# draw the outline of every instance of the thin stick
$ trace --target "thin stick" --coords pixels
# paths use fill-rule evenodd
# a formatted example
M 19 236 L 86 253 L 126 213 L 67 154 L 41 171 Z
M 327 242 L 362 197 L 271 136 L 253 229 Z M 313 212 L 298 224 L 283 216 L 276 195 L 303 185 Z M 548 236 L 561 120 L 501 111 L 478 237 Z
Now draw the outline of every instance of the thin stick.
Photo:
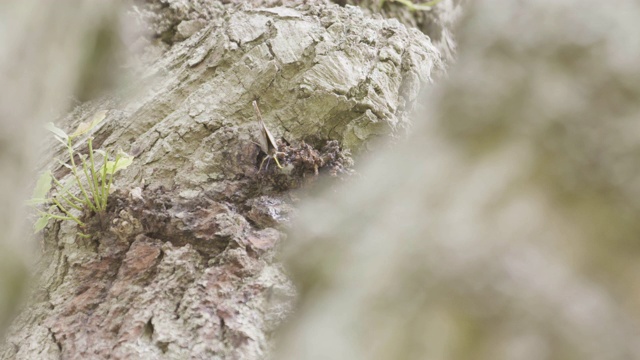
M 72 172 L 76 181 L 77 184 L 84 196 L 85 196 L 86 202 L 90 208 L 94 211 L 96 211 L 96 208 L 95 208 L 90 200 L 88 195 L 86 191 L 82 185 L 79 177 L 77 173 L 77 168 L 74 159 L 74 155 L 71 142 L 71 138 L 69 138 L 68 141 L 68 146 L 72 167 Z
M 97 178 L 95 168 L 95 163 L 93 154 L 92 141 L 91 136 L 88 140 L 88 144 L 90 161 L 91 166 L 90 171 L 91 175 L 91 179 L 96 190 L 95 198 L 94 200 L 99 210 L 104 210 L 104 206 L 102 206 L 102 199 L 98 193 L 100 189 Z

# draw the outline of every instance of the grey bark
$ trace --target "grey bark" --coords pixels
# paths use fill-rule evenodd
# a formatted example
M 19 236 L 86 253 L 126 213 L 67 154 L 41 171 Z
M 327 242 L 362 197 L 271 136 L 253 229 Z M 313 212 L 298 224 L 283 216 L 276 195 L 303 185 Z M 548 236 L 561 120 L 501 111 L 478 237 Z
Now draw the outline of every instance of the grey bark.
M 288 242 L 287 263 L 300 289 L 300 307 L 284 341 L 280 359 L 640 359 L 640 297 L 637 291 L 640 219 L 639 113 L 640 73 L 637 63 L 640 46 L 637 37 L 640 6 L 634 1 L 607 2 L 574 0 L 542 1 L 476 1 L 460 24 L 460 59 L 444 81 L 425 97 L 426 111 L 419 117 L 410 139 L 393 151 L 363 164 L 361 179 L 340 189 L 321 193 L 305 205 Z
M 109 98 L 86 102 L 57 123 L 69 132 L 98 111 L 108 110 L 107 117 L 91 134 L 95 148 L 124 150 L 136 156 L 134 164 L 118 176 L 107 213 L 100 215 L 86 214 L 88 240 L 78 236 L 79 229 L 71 222 L 53 222 L 45 229 L 40 273 L 31 303 L 15 320 L 1 354 L 4 359 L 156 358 L 263 359 L 270 355 L 273 330 L 291 313 L 295 292 L 280 263 L 273 258 L 294 213 L 295 188 L 315 178 L 315 171 L 339 173 L 349 166 L 347 151 L 360 152 L 377 139 L 400 133 L 409 123 L 408 117 L 422 84 L 431 80 L 432 73 L 443 70 L 440 53 L 420 31 L 408 29 L 398 22 L 365 16 L 357 7 L 343 8 L 333 5 L 317 5 L 300 8 L 233 8 L 199 30 L 183 25 L 183 36 L 196 32 L 157 58 L 136 80 L 137 85 Z M 250 102 L 257 98 L 268 128 L 283 142 L 285 170 L 281 172 L 273 166 L 259 173 L 260 153 L 252 140 L 258 125 Z M 69 179 L 68 170 L 55 164 L 50 167 L 59 179 Z M 52 154 L 66 161 L 61 147 L 53 147 Z M 86 151 L 86 142 L 79 143 L 77 151 Z
M 416 28 L 425 33 L 440 52 L 447 63 L 453 62 L 456 51 L 456 44 L 453 33 L 456 22 L 462 12 L 462 4 L 466 1 L 462 0 L 442 0 L 435 5 L 428 11 L 413 11 L 407 6 L 395 1 L 385 0 L 386 1 L 374 0 L 336 0 L 333 2 L 344 4 L 354 5 L 364 9 L 369 14 L 397 20 L 409 27 Z M 423 4 L 432 2 L 426 0 L 415 0 L 411 3 L 425 5 Z

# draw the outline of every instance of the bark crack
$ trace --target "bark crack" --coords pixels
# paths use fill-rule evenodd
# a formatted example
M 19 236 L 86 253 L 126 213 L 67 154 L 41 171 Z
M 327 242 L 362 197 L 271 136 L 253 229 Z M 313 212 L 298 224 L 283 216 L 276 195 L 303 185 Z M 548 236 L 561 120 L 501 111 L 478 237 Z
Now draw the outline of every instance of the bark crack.
M 52 330 L 50 327 L 47 327 L 48 332 L 55 345 L 57 346 L 57 347 L 61 354 L 63 349 L 63 344 L 57 339 L 56 335 Z

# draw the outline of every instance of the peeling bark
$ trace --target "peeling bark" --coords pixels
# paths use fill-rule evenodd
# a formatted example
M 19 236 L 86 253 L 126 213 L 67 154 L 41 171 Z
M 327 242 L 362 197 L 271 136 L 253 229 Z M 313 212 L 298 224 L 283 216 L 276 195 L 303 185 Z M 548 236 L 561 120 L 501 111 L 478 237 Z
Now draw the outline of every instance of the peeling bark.
M 295 209 L 294 190 L 325 172 L 339 175 L 349 170 L 349 151 L 362 152 L 376 139 L 400 134 L 409 122 L 408 117 L 423 83 L 431 80 L 432 73 L 443 70 L 439 52 L 421 32 L 409 30 L 398 22 L 368 17 L 359 8 L 333 5 L 311 5 L 305 8 L 225 9 L 218 21 L 180 32 L 187 39 L 174 45 L 141 74 L 138 88 L 80 106 L 60 122 L 60 126 L 70 130 L 99 110 L 108 110 L 107 119 L 92 132 L 94 148 L 124 150 L 136 156 L 135 163 L 119 175 L 105 215 L 83 214 L 90 239 L 81 238 L 75 224 L 55 222 L 46 227 L 40 278 L 30 306 L 20 314 L 1 353 L 3 359 L 162 358 L 264 359 L 271 352 L 271 334 L 292 310 L 295 289 L 274 257 Z M 257 125 L 251 102 L 258 98 L 266 124 L 281 144 L 283 172 L 272 166 L 258 173 L 263 155 L 252 141 Z M 51 168 L 59 179 L 67 175 L 64 167 Z M 64 158 L 59 146 L 51 154 Z

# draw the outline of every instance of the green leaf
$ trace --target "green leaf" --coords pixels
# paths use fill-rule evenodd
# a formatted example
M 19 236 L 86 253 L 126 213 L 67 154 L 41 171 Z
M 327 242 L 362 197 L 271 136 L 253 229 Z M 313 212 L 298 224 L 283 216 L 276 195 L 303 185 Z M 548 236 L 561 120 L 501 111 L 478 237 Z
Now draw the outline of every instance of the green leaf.
M 35 233 L 37 233 L 41 231 L 48 223 L 50 219 L 50 217 L 48 214 L 44 214 L 37 220 L 33 226 L 34 232 Z
M 40 177 L 37 182 L 31 199 L 44 199 L 51 189 L 52 185 L 52 181 L 53 177 L 50 171 L 45 171 Z
M 106 117 L 108 110 L 102 110 L 94 114 L 90 121 L 86 122 L 80 123 L 78 127 L 71 136 L 73 138 L 84 134 L 90 131 Z
M 70 146 L 69 145 L 66 140 L 65 140 L 62 138 L 58 136 L 54 135 L 54 138 L 66 147 Z
M 54 134 L 59 138 L 64 140 L 68 139 L 68 135 L 61 129 L 57 127 L 51 122 L 50 122 L 45 125 L 46 129 L 50 131 Z M 66 144 L 66 142 L 64 141 L 62 142 Z
M 107 174 L 114 174 L 119 171 L 126 168 L 132 164 L 134 157 L 124 153 L 118 155 L 119 157 L 117 161 L 108 161 L 105 165 L 107 170 Z

